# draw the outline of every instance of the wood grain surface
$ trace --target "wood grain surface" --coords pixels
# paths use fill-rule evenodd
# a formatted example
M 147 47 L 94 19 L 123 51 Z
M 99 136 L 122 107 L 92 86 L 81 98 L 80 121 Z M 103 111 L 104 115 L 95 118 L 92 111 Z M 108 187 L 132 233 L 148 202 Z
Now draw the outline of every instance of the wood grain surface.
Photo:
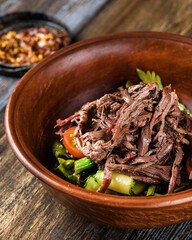
M 75 239 L 120 239 L 122 240 L 129 239 L 133 240 L 138 239 L 178 239 L 192 239 L 192 220 L 187 222 L 165 228 L 141 230 L 130 230 L 118 229 L 94 223 L 75 214 L 54 201 L 41 186 L 40 182 L 25 169 L 16 158 L 9 147 L 4 130 L 4 106 L 18 79 L 4 77 L 0 77 L 0 108 L 2 109 L 0 113 L 0 187 L 1 191 L 0 198 L 0 239 L 6 240 L 9 239 L 36 239 L 40 240 L 51 239 Z M 192 0 L 133 0 L 65 0 L 56 1 L 46 0 L 0 0 L 0 15 L 4 14 L 8 12 L 31 10 L 36 11 L 42 11 L 57 17 L 66 23 L 68 27 L 72 30 L 76 39 L 79 40 L 102 34 L 115 32 L 130 31 L 161 31 L 180 34 L 188 36 L 192 36 L 192 16 L 191 12 L 192 8 Z

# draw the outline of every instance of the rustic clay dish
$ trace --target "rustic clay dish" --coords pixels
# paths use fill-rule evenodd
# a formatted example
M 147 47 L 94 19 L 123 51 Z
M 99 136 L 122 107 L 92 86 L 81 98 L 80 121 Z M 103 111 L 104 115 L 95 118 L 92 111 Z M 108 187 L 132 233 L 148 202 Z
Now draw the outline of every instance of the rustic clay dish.
M 67 117 L 77 110 L 86 102 L 100 97 L 104 94 L 115 90 L 117 86 L 123 85 L 128 78 L 136 83 L 138 80 L 134 69 L 139 68 L 145 70 L 153 70 L 160 75 L 163 80 L 164 85 L 171 83 L 173 88 L 177 90 L 180 100 L 192 110 L 192 39 L 185 37 L 163 33 L 136 32 L 134 33 L 121 33 L 93 38 L 76 43 L 61 50 L 41 62 L 31 69 L 20 81 L 11 95 L 6 109 L 5 120 L 6 131 L 9 142 L 14 152 L 23 165 L 40 180 L 47 191 L 60 203 L 78 213 L 90 219 L 101 223 L 124 228 L 150 228 L 166 226 L 188 220 L 192 218 L 192 189 L 178 193 L 157 197 L 123 197 L 91 192 L 71 184 L 63 180 L 50 171 L 54 163 L 51 154 L 51 146 L 54 135 L 53 127 L 57 118 Z

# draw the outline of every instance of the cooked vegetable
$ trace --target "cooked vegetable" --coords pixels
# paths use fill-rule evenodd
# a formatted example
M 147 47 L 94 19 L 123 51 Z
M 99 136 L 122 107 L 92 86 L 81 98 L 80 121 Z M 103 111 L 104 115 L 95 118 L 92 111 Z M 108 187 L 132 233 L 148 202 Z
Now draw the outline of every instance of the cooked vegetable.
M 108 189 L 121 193 L 127 195 L 134 195 L 132 194 L 138 195 L 144 191 L 146 187 L 146 186 L 144 183 L 136 181 L 132 178 L 126 175 L 113 171 L 112 173 L 112 177 L 110 185 L 109 184 Z M 95 180 L 101 187 L 104 176 L 104 171 L 102 170 L 98 170 L 95 176 Z
M 65 131 L 65 132 L 63 136 L 63 143 L 65 147 L 71 155 L 72 155 L 77 158 L 81 158 L 84 157 L 84 156 L 81 151 L 77 148 L 77 145 L 75 141 L 74 140 L 74 132 L 76 128 L 77 127 L 72 127 Z
M 148 185 L 143 182 L 139 181 L 136 181 L 135 179 L 134 185 L 132 189 L 132 191 L 133 195 L 137 195 L 135 196 L 142 194 L 146 188 L 147 186 Z
M 64 147 L 61 142 L 57 141 L 54 141 L 54 143 L 52 147 L 52 150 L 53 154 L 56 158 L 60 157 L 66 158 L 68 159 L 72 157 L 69 155 Z
M 85 189 L 92 191 L 97 192 L 100 186 L 95 180 L 95 176 L 91 175 L 87 178 L 85 185 L 84 186 Z M 118 195 L 118 193 L 109 189 L 107 189 L 105 193 L 107 194 L 114 195 Z
M 85 189 L 96 192 L 99 188 L 100 185 L 96 182 L 94 177 L 91 175 L 87 178 L 85 185 L 84 186 Z
M 149 185 L 148 188 L 146 196 L 154 196 L 155 192 L 156 186 L 154 183 L 153 185 Z
M 77 181 L 77 177 L 78 176 L 74 175 L 74 171 L 72 170 L 67 170 L 64 166 L 63 164 L 59 164 L 58 166 L 53 169 L 57 172 L 60 177 L 66 179 L 75 184 Z
M 74 169 L 74 164 L 75 160 L 65 160 L 63 163 L 63 165 L 67 170 Z M 59 159 L 58 160 L 59 162 Z
M 83 171 L 91 168 L 95 166 L 96 164 L 92 161 L 86 157 L 85 157 L 83 158 L 82 158 L 78 160 L 75 161 L 75 167 L 74 165 L 75 173 L 76 174 L 77 174 Z
M 74 161 L 76 160 L 69 159 L 67 158 L 71 158 L 71 157 L 67 152 L 63 145 L 58 141 L 54 141 L 54 143 L 52 147 L 52 151 L 54 156 L 55 156 L 58 162 L 57 163 L 54 169 L 60 177 L 68 180 L 73 183 L 76 183 L 77 181 L 77 176 L 74 175 Z M 66 159 L 64 159 L 65 157 Z

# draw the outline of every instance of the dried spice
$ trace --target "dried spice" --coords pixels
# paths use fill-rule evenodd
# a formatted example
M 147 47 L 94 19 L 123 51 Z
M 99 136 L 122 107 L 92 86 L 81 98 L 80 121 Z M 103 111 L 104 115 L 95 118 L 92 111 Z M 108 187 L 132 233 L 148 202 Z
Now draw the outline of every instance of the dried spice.
M 24 29 L 19 32 L 18 33 L 14 31 L 10 31 L 0 37 L 0 60 L 2 63 L 11 64 L 15 66 L 25 65 L 29 65 L 38 62 L 47 56 L 53 53 L 59 49 L 66 46 L 69 42 L 69 38 L 66 32 L 58 30 L 54 33 L 49 30 L 45 28 L 27 28 L 29 29 Z

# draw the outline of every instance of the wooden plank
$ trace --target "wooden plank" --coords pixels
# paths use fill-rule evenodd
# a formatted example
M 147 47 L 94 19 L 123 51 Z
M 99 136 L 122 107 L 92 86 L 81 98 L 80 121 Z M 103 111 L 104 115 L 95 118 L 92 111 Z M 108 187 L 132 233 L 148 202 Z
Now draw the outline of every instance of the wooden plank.
M 17 78 L 13 79 L 15 78 L 4 77 L 0 76 L 0 110 L 4 108 L 7 102 L 9 97 L 17 83 L 19 79 Z
M 172 226 L 156 229 L 138 230 L 136 230 L 132 233 L 131 240 L 144 239 L 150 239 L 162 240 L 170 239 L 168 240 L 183 239 L 192 239 L 192 230 L 191 225 L 192 227 L 192 221 L 190 221 Z
M 1 1 L 0 8 L 0 15 L 10 12 L 21 11 L 33 11 L 44 12 L 48 14 L 52 15 L 59 20 L 67 25 L 73 36 L 75 36 L 78 31 L 92 19 L 109 0 L 66 0 L 57 1 L 47 0 L 32 0 L 28 1 L 20 0 L 7 0 Z M 14 79 L 15 78 L 0 76 L 0 110 L 5 106 L 12 91 L 17 82 L 18 78 Z
M 130 31 L 156 31 L 174 33 L 183 35 L 192 36 L 191 31 L 192 13 L 191 15 L 192 4 L 191 0 L 184 1 L 180 0 L 171 1 L 155 0 L 133 0 L 135 1 L 127 0 L 122 0 L 120 1 L 116 0 L 106 7 L 94 20 L 79 36 L 78 39 L 79 40 L 107 33 L 119 32 Z

